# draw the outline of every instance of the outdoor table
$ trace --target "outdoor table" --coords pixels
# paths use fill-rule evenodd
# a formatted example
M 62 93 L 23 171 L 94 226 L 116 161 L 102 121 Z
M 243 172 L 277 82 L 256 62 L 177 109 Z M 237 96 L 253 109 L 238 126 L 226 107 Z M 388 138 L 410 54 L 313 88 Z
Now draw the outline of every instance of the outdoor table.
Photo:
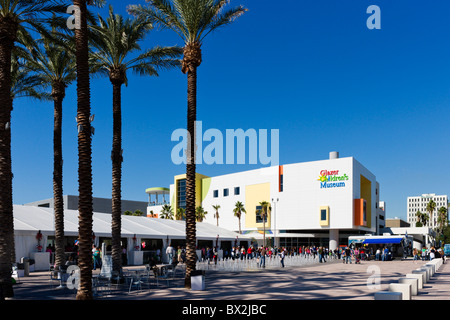
M 158 275 L 164 275 L 167 270 L 171 264 L 157 264 L 156 266 L 158 270 Z

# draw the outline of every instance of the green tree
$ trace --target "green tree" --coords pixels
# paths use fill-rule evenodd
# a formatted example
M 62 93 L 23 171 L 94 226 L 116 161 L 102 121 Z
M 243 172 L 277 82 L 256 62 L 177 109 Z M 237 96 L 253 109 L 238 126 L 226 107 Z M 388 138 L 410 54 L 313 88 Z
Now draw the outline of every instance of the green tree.
M 109 17 L 105 19 L 98 15 L 98 25 L 91 25 L 91 39 L 96 51 L 92 53 L 90 62 L 91 72 L 108 76 L 113 88 L 113 136 L 111 157 L 112 161 L 112 251 L 113 271 L 121 272 L 121 187 L 123 154 L 122 143 L 122 111 L 121 100 L 122 86 L 128 84 L 127 74 L 129 70 L 135 74 L 143 76 L 158 76 L 158 70 L 177 66 L 181 64 L 177 58 L 182 54 L 182 49 L 177 47 L 156 47 L 150 50 L 142 51 L 140 44 L 152 27 L 151 23 L 143 20 L 126 18 L 114 13 L 113 6 L 109 6 Z
M 213 205 L 213 209 L 215 210 L 214 218 L 216 218 L 216 220 L 217 224 L 215 225 L 219 226 L 219 213 L 220 205 Z
M 174 219 L 179 220 L 185 220 L 185 209 L 180 207 L 178 207 L 176 213 L 176 218 Z
M 417 220 L 416 221 L 416 227 L 422 227 L 423 225 L 423 213 L 418 210 L 417 211 L 415 215 Z
M 173 220 L 173 209 L 170 205 L 166 204 L 163 207 L 162 206 L 160 218 L 165 219 Z
M 201 206 L 197 206 L 199 207 L 196 207 L 196 221 L 199 222 L 203 222 L 204 218 L 205 219 L 208 212 L 204 210 L 205 209 Z
M 440 235 L 444 235 L 443 234 L 445 228 L 448 224 L 448 210 L 446 207 L 442 206 L 438 209 L 437 228 L 437 230 Z
M 271 207 L 269 202 L 265 201 L 263 201 L 258 204 L 261 206 L 261 209 L 257 209 L 256 212 L 257 215 L 261 215 L 260 216 L 263 222 L 263 244 L 266 245 L 265 236 L 265 225 L 267 218 L 271 211 Z
M 11 70 L 12 66 L 12 50 L 18 43 L 28 48 L 33 41 L 32 32 L 45 33 L 45 27 L 50 14 L 65 12 L 66 8 L 62 1 L 50 0 L 0 0 L 0 123 L 0 222 L 0 299 L 14 296 L 11 278 L 12 263 L 15 259 L 14 245 L 14 231 L 12 193 L 11 135 L 11 114 L 13 107 Z
M 196 268 L 196 249 L 195 188 L 196 168 L 195 153 L 196 149 L 194 135 L 197 116 L 197 69 L 202 61 L 202 54 L 201 49 L 204 38 L 212 32 L 231 23 L 246 11 L 245 7 L 240 6 L 229 9 L 225 8 L 230 1 L 216 0 L 149 0 L 147 6 L 137 5 L 129 6 L 128 11 L 132 14 L 164 29 L 173 30 L 184 42 L 184 46 L 182 66 L 182 72 L 187 75 L 187 126 L 188 136 L 193 138 L 188 140 L 186 155 L 186 252 L 186 263 L 185 288 L 191 288 L 191 274 Z
M 433 215 L 436 208 L 436 204 L 431 198 L 426 207 L 426 210 L 429 214 L 429 219 L 431 223 L 429 224 L 433 225 Z
M 243 203 L 239 201 L 238 200 L 235 204 L 235 208 L 233 209 L 234 215 L 234 216 L 238 218 L 239 224 L 239 234 L 241 234 L 241 221 L 242 213 L 246 213 L 246 210 Z
M 70 41 L 66 42 L 64 46 L 53 42 L 50 38 L 42 38 L 34 49 L 32 55 L 24 55 L 27 69 L 36 74 L 51 88 L 51 97 L 53 101 L 54 109 L 53 151 L 53 187 L 54 209 L 55 233 L 55 269 L 65 265 L 64 213 L 63 192 L 63 166 L 62 143 L 62 119 L 63 103 L 66 93 L 66 88 L 76 79 L 75 64 L 75 58 L 73 54 L 73 45 Z M 60 39 L 60 43 L 64 43 L 64 39 Z
M 93 130 L 91 124 L 92 118 L 91 114 L 90 93 L 89 47 L 88 12 L 88 5 L 93 5 L 102 6 L 105 1 L 101 0 L 73 0 L 73 4 L 77 9 L 76 18 L 79 23 L 74 30 L 75 35 L 77 87 L 77 117 L 76 115 L 78 130 L 78 185 L 79 199 L 78 203 L 79 221 L 78 229 L 79 239 L 79 254 L 78 265 L 80 269 L 80 277 L 79 286 L 76 297 L 77 300 L 93 300 L 92 285 L 92 237 L 93 215 L 92 174 L 92 134 Z

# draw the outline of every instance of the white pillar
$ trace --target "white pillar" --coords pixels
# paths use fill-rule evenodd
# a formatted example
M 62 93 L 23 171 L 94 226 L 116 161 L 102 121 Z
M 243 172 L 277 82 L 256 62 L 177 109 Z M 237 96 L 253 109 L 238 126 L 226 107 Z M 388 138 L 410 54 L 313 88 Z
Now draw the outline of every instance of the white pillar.
M 339 246 L 339 230 L 337 229 L 330 229 L 329 236 L 329 250 L 334 250 L 338 248 Z

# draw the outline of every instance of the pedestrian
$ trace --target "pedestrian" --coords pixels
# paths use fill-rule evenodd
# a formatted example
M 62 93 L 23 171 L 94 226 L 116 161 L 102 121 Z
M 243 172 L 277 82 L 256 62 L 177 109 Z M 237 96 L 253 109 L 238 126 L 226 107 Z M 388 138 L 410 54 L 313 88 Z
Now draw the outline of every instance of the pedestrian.
M 319 259 L 319 263 L 322 263 L 322 261 L 324 258 L 324 252 L 323 247 L 319 247 L 318 252 Z
M 351 261 L 351 249 L 348 247 L 346 247 L 345 250 L 345 262 L 346 264 L 351 263 L 349 264 L 353 263 Z
M 421 254 L 422 258 L 422 261 L 425 261 L 426 259 L 427 253 L 427 249 L 428 248 L 424 247 L 422 249 L 422 256 Z
M 419 259 L 418 255 L 418 251 L 417 248 L 414 248 L 413 253 L 413 260 L 415 261 Z
M 434 259 L 435 257 L 435 252 L 436 252 L 434 247 L 432 247 L 430 248 L 429 259 L 430 261 Z
M 279 251 L 281 251 L 279 255 L 280 256 L 280 260 L 282 268 L 286 267 L 285 266 L 284 264 L 285 252 L 283 248 Z
M 97 247 L 94 246 L 93 250 L 93 270 L 96 270 L 97 266 L 100 267 L 101 267 L 100 258 L 100 252 Z
M 173 260 L 174 253 L 174 249 L 171 245 L 171 243 L 169 243 L 168 247 L 166 249 L 166 254 L 168 258 L 168 264 L 172 264 Z
M 261 249 L 260 265 L 260 267 L 265 268 L 266 251 L 266 250 L 267 249 L 263 246 Z

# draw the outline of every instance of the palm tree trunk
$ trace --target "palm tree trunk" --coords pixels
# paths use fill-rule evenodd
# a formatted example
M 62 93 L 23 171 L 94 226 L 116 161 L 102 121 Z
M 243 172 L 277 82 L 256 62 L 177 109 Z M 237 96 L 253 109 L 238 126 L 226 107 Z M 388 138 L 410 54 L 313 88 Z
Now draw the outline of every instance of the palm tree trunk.
M 195 147 L 195 132 L 196 110 L 197 82 L 197 67 L 192 67 L 188 72 L 188 91 L 187 95 L 188 101 L 187 121 L 188 137 L 187 155 L 186 174 L 186 261 L 185 288 L 191 288 L 191 275 L 196 266 L 196 226 L 195 203 L 195 176 L 196 172 L 195 155 L 196 148 Z
M 17 24 L 5 18 L 0 20 L 0 173 L 0 267 L 0 300 L 5 298 L 14 296 L 11 278 L 12 264 L 15 260 L 14 231 L 12 193 L 12 176 L 11 153 L 11 134 L 10 127 L 12 107 L 11 88 L 11 54 L 17 32 Z
M 243 233 L 241 231 L 241 218 L 239 213 L 239 220 L 238 218 L 239 224 L 239 234 Z
M 113 82 L 113 135 L 112 158 L 112 239 L 112 256 L 113 270 L 119 272 L 121 271 L 122 264 L 121 263 L 121 215 L 122 211 L 121 206 L 121 186 L 122 164 L 122 147 L 121 102 L 121 84 L 117 82 Z
M 80 28 L 75 30 L 76 50 L 77 78 L 77 120 L 79 128 L 78 139 L 78 162 L 79 196 L 78 206 L 79 216 L 79 256 L 80 280 L 79 287 L 76 298 L 78 300 L 92 300 L 92 234 L 93 215 L 92 194 L 92 162 L 90 113 L 90 84 L 88 54 L 87 2 L 86 0 L 74 0 L 74 5 L 78 6 L 80 10 Z
M 54 198 L 54 209 L 55 231 L 55 269 L 56 269 L 65 264 L 64 232 L 64 215 L 63 192 L 63 181 L 62 136 L 62 103 L 64 94 L 58 91 L 54 96 L 54 134 L 53 138 L 54 154 L 53 188 Z

